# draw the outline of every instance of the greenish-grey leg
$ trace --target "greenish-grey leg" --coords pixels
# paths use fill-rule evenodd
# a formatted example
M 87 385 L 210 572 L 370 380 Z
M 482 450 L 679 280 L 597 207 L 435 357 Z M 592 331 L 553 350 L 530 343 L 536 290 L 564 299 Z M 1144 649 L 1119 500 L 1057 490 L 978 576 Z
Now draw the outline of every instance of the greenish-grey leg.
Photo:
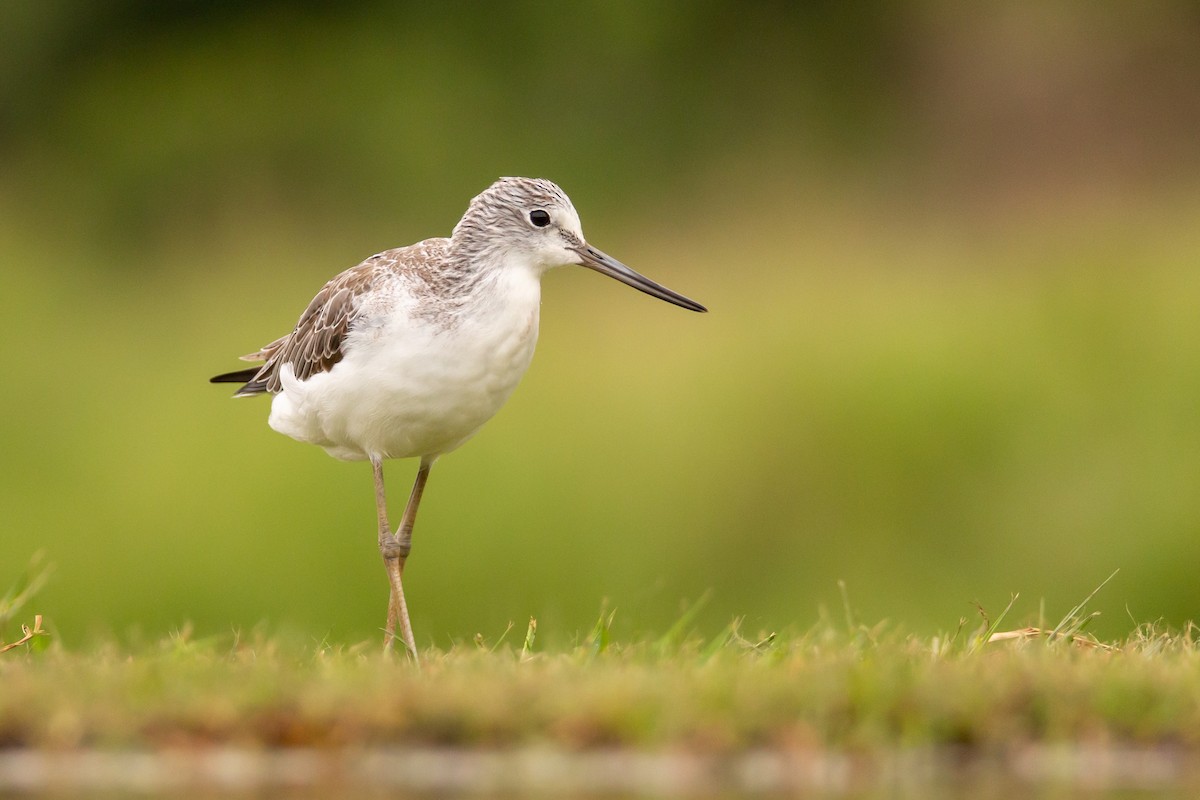
M 419 663 L 418 656 L 402 584 L 402 575 L 406 561 L 411 549 L 411 536 L 417 512 L 431 466 L 432 461 L 422 460 L 398 532 L 391 534 L 388 521 L 381 460 L 373 457 L 371 461 L 375 480 L 377 509 L 379 526 L 379 546 L 389 578 L 390 591 L 384 647 L 385 653 L 390 652 L 395 638 L 395 626 L 399 623 L 402 637 L 415 662 Z

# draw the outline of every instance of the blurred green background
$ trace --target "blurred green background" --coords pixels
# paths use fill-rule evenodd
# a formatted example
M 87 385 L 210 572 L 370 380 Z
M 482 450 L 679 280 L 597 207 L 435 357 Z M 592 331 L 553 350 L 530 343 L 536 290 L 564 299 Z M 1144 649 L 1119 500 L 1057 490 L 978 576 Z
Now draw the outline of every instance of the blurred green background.
M 373 636 L 382 624 L 387 587 L 376 544 L 370 472 L 269 431 L 266 400 L 238 400 L 205 380 L 288 330 L 323 281 L 372 253 L 450 231 L 472 196 L 501 174 L 552 177 L 573 197 L 592 243 L 712 309 L 694 316 L 579 269 L 546 277 L 540 350 L 520 389 L 477 438 L 434 468 L 405 579 L 419 641 L 441 645 L 537 616 L 542 635 L 565 642 L 588 630 L 606 602 L 622 635 L 665 629 L 685 603 L 713 591 L 698 624 L 712 633 L 736 614 L 752 629 L 807 628 L 825 605 L 840 614 L 839 578 L 859 616 L 921 633 L 953 628 L 976 600 L 995 613 L 1019 590 L 1015 615 L 1059 617 L 1118 567 L 1097 601 L 1102 636 L 1160 617 L 1176 625 L 1200 615 L 1200 20 L 1194 2 L 1040 4 L 633 2 L 471 4 L 52 1 L 0 4 L 0 302 L 6 343 L 0 409 L 0 585 L 12 581 L 38 549 L 57 567 L 36 605 L 68 644 L 100 636 L 159 636 L 191 620 L 202 634 L 260 625 L 342 643 Z M 394 515 L 398 515 L 416 464 L 388 465 Z

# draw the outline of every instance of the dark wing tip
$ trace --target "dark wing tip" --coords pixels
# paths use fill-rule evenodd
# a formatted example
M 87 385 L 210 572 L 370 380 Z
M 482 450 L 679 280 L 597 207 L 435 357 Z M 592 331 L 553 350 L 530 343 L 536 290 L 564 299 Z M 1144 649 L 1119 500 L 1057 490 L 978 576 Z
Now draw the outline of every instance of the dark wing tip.
M 268 392 L 266 381 L 260 380 L 254 380 L 262 368 L 258 367 L 216 375 L 209 379 L 210 383 L 234 383 L 245 384 L 235 393 L 234 397 L 251 396 Z
M 210 383 L 248 383 L 256 376 L 262 367 L 255 367 L 216 375 L 209 379 Z

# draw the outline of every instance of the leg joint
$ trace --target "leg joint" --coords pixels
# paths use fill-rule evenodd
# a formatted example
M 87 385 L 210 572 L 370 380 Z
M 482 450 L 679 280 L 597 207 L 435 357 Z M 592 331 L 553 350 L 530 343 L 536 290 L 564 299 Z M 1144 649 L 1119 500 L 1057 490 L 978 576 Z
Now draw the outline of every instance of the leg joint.
M 395 535 L 382 538 L 379 543 L 380 551 L 385 560 L 400 559 L 406 559 L 411 551 L 411 534 L 406 535 L 402 532 Z

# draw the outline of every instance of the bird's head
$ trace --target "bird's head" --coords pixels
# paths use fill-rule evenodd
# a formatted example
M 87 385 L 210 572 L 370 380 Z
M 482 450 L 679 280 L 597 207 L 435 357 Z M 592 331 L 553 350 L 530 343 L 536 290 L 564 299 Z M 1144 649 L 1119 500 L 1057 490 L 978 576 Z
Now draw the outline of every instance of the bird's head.
M 462 219 L 455 228 L 452 237 L 455 246 L 472 255 L 495 258 L 499 263 L 508 263 L 510 259 L 533 268 L 539 274 L 554 267 L 570 265 L 584 266 L 610 276 L 650 295 L 693 311 L 707 311 L 703 306 L 643 276 L 586 242 L 578 214 L 568 196 L 554 183 L 545 179 L 501 178 L 472 200 Z

